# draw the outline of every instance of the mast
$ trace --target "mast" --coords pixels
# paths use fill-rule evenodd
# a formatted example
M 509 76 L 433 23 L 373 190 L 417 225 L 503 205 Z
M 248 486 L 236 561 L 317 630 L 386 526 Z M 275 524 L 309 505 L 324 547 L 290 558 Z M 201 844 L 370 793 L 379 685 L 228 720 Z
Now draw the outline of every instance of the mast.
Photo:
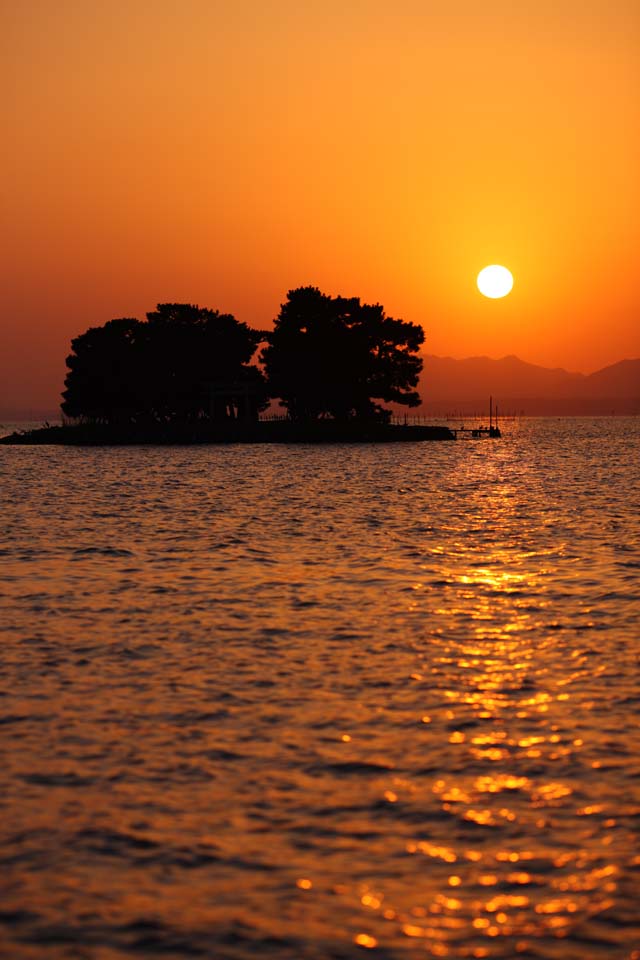
M 489 423 L 490 431 L 492 428 L 492 397 L 490 394 L 490 425 Z

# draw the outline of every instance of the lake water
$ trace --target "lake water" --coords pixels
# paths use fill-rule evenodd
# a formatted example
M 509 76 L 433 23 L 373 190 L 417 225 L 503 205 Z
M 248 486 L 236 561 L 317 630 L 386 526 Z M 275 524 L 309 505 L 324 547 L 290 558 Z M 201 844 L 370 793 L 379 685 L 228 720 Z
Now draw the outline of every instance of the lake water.
M 368 446 L 245 446 L 181 448 L 0 448 L 2 651 L 0 685 L 0 955 L 7 958 L 113 960 L 129 957 L 300 960 L 427 957 L 637 960 L 640 955 L 639 503 L 640 419 L 528 420 L 506 425 L 502 441 Z

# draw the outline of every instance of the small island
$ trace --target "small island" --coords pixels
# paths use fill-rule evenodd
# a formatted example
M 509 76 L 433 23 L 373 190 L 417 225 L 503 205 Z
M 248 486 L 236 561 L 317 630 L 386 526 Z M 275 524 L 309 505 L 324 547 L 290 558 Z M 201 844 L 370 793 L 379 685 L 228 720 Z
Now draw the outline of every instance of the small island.
M 143 320 L 122 317 L 89 329 L 72 341 L 61 407 L 65 423 L 0 438 L 2 444 L 52 444 L 75 445 L 222 443 L 322 443 L 456 440 L 455 432 L 443 426 L 392 424 L 387 402 L 416 408 L 421 400 L 416 388 L 423 363 L 418 351 L 425 337 L 420 325 L 387 316 L 382 305 L 361 303 L 360 298 L 331 297 L 312 286 L 290 290 L 270 331 L 253 329 L 229 314 L 182 303 L 162 303 Z M 276 399 L 284 414 L 265 417 L 265 412 Z

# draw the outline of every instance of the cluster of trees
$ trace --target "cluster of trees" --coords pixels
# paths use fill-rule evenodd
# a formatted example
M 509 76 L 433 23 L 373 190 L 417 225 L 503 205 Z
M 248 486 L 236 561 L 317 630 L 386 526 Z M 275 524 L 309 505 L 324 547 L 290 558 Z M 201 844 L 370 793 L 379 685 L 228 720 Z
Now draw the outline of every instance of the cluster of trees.
M 91 328 L 71 342 L 72 352 L 65 360 L 69 371 L 65 381 L 62 409 L 67 416 L 99 422 L 138 423 L 221 419 L 254 416 L 268 404 L 265 378 L 259 369 L 249 363 L 264 335 L 229 315 L 187 304 L 159 304 L 145 322 L 129 318 L 111 320 L 101 327 Z M 240 409 L 248 396 L 255 409 Z
M 340 420 L 359 418 L 386 420 L 390 414 L 378 401 L 417 406 L 421 400 L 415 389 L 422 366 L 418 351 L 425 337 L 420 325 L 387 317 L 381 305 L 361 304 L 358 298 L 330 297 L 312 286 L 290 290 L 271 331 L 255 330 L 229 315 L 187 304 L 161 304 L 142 321 L 126 318 L 112 320 L 101 327 L 92 328 L 72 341 L 62 406 L 66 416 L 104 423 L 189 422 L 204 420 L 255 420 L 273 397 L 277 398 L 293 420 L 305 421 L 328 417 Z M 251 362 L 262 344 L 258 365 Z

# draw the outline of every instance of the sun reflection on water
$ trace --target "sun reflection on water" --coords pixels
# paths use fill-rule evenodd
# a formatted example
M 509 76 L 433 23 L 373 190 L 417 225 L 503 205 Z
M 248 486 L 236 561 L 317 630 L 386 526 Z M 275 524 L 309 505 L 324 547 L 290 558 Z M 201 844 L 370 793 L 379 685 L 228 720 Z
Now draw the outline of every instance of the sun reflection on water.
M 610 909 L 616 896 L 618 867 L 606 861 L 616 819 L 603 819 L 594 830 L 571 836 L 574 848 L 568 852 L 562 823 L 603 814 L 606 804 L 576 802 L 572 768 L 584 766 L 585 739 L 563 732 L 565 711 L 571 708 L 569 688 L 583 680 L 587 671 L 603 671 L 605 666 L 590 664 L 579 649 L 568 651 L 558 644 L 555 630 L 539 631 L 552 600 L 546 596 L 545 580 L 550 570 L 549 559 L 564 548 L 556 546 L 553 551 L 513 550 L 496 540 L 478 563 L 477 551 L 460 538 L 447 547 L 432 545 L 428 552 L 441 563 L 442 601 L 428 612 L 448 624 L 465 623 L 463 634 L 444 626 L 431 631 L 429 643 L 437 642 L 437 652 L 429 657 L 430 671 L 412 673 L 412 679 L 423 682 L 429 690 L 421 720 L 435 736 L 436 725 L 451 750 L 459 751 L 459 760 L 446 763 L 458 771 L 432 780 L 431 791 L 442 812 L 456 823 L 452 830 L 444 823 L 435 834 L 413 837 L 404 845 L 409 856 L 424 858 L 426 872 L 416 875 L 416 894 L 423 887 L 423 903 L 393 907 L 391 890 L 385 900 L 384 918 L 399 925 L 403 937 L 424 941 L 426 952 L 435 957 L 505 957 L 527 953 L 534 943 L 567 938 L 573 928 Z M 497 526 L 516 508 L 511 490 L 491 498 L 489 509 Z M 426 578 L 411 585 L 423 597 L 429 592 Z M 443 836 L 459 838 L 459 845 L 441 842 Z M 420 611 L 420 601 L 412 599 L 408 608 Z M 448 874 L 440 865 L 455 865 L 456 872 Z M 470 945 L 468 930 L 481 939 Z M 479 846 L 464 846 L 474 836 Z M 561 768 L 557 777 L 551 775 L 554 766 Z M 480 773 L 485 764 L 495 769 Z

